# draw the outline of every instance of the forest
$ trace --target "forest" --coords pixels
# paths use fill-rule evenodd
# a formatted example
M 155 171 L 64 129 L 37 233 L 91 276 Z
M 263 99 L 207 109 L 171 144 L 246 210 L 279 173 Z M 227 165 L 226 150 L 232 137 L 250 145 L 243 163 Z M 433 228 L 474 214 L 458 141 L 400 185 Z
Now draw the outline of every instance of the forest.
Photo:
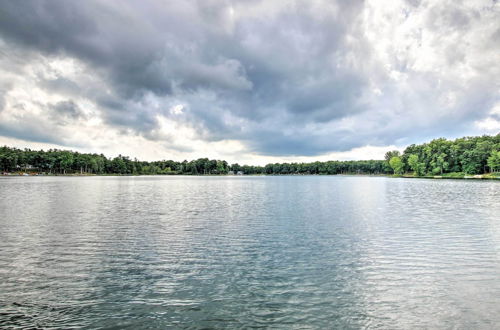
M 500 171 L 500 134 L 493 136 L 465 137 L 452 140 L 448 140 L 443 138 L 435 139 L 427 143 L 417 145 L 413 144 L 407 147 L 401 155 L 398 151 L 390 151 L 385 154 L 385 159 L 395 174 L 411 173 L 415 176 L 445 175 L 453 173 L 458 175 L 468 175 L 481 174 Z
M 396 151 L 388 151 L 383 160 L 337 161 L 302 163 L 277 163 L 260 166 L 229 164 L 223 160 L 212 160 L 205 158 L 188 161 L 165 160 L 148 162 L 130 158 L 122 155 L 112 158 L 99 154 L 81 153 L 73 151 L 52 149 L 46 151 L 14 148 L 6 146 L 0 147 L 0 169 L 4 174 L 13 173 L 32 173 L 53 175 L 76 174 L 91 174 L 104 175 L 108 174 L 133 175 L 223 175 L 232 173 L 277 175 L 294 174 L 399 174 L 411 174 L 415 176 L 442 175 L 449 173 L 470 174 L 479 174 L 500 171 L 500 134 L 493 136 L 465 137 L 454 140 L 439 138 L 423 144 L 408 146 L 403 153 Z

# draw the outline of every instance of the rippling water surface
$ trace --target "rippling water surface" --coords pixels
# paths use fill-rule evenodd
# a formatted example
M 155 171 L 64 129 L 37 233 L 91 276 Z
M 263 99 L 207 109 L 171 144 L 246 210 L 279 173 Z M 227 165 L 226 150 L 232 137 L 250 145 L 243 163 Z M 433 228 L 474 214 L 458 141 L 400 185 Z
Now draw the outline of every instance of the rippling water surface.
M 58 177 L 0 178 L 0 328 L 7 328 L 189 328 L 246 328 L 259 327 L 282 328 L 492 328 L 500 326 L 500 182 L 491 182 L 326 176 L 242 177 Z

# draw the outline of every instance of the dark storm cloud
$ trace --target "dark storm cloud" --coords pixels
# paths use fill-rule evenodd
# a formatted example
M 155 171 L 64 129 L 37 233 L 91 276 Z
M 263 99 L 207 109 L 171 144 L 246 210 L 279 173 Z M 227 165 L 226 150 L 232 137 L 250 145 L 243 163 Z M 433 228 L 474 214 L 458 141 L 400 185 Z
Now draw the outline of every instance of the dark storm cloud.
M 462 90 L 434 89 L 434 80 L 412 75 L 411 57 L 398 54 L 390 57 L 391 64 L 374 57 L 373 45 L 367 40 L 364 11 L 367 4 L 363 1 L 338 1 L 319 3 L 294 1 L 280 7 L 277 2 L 221 1 L 136 1 L 0 1 L 0 38 L 10 47 L 25 53 L 27 63 L 29 54 L 39 53 L 47 57 L 74 58 L 83 63 L 87 73 L 103 83 L 97 86 L 60 75 L 48 77 L 40 75 L 38 84 L 43 89 L 65 95 L 69 100 L 49 106 L 58 114 L 78 119 L 83 113 L 71 97 L 84 97 L 95 103 L 105 123 L 128 132 L 132 131 L 154 141 L 159 135 L 151 133 L 158 127 L 157 115 L 170 117 L 196 128 L 202 138 L 211 141 L 230 139 L 243 141 L 250 149 L 258 153 L 273 155 L 312 155 L 370 144 L 391 144 L 409 134 L 404 121 L 395 122 L 400 112 L 436 111 L 437 104 L 426 100 L 437 100 L 447 93 L 459 93 L 456 103 L 457 115 L 443 118 L 456 120 L 455 128 L 470 125 L 470 120 L 483 118 L 498 98 L 497 90 L 491 86 L 470 97 L 467 88 L 473 90 L 484 85 L 482 80 Z M 458 6 L 436 5 L 427 16 L 422 29 L 466 32 L 474 22 L 481 19 L 481 13 Z M 450 66 L 467 61 L 470 49 L 458 43 L 452 43 L 443 52 Z M 400 82 L 391 80 L 384 71 L 388 67 L 409 75 L 405 84 L 411 84 L 417 97 L 401 96 Z M 431 135 L 449 129 L 444 124 L 426 123 Z M 185 105 L 185 114 L 173 116 L 168 109 L 177 102 Z M 409 17 L 423 6 L 420 2 L 411 0 L 405 16 Z M 342 120 L 354 120 L 359 127 L 344 128 Z M 376 97 L 372 91 L 374 84 L 383 89 L 384 96 Z M 3 134 L 20 136 L 19 130 L 3 128 Z M 363 118 L 370 121 L 382 120 L 379 126 L 365 124 Z M 498 33 L 493 33 L 491 39 L 498 40 Z M 161 105 L 152 106 L 152 98 Z M 3 98 L 0 90 L 0 107 Z
M 328 152 L 332 150 L 343 151 L 349 150 L 357 146 L 357 141 L 346 141 L 346 136 L 340 133 L 326 137 L 324 136 L 317 136 L 309 134 L 295 134 L 291 135 L 283 134 L 278 135 L 275 131 L 259 131 L 259 134 L 252 135 L 248 140 L 248 144 L 252 151 L 258 152 L 265 155 L 293 155 L 312 156 Z
M 118 127 L 122 129 L 135 129 L 146 134 L 152 129 L 156 127 L 156 121 L 154 117 L 154 112 L 147 108 L 142 107 L 138 104 L 132 101 L 112 95 L 101 94 L 96 96 L 96 100 L 103 110 L 103 118 L 110 124 Z

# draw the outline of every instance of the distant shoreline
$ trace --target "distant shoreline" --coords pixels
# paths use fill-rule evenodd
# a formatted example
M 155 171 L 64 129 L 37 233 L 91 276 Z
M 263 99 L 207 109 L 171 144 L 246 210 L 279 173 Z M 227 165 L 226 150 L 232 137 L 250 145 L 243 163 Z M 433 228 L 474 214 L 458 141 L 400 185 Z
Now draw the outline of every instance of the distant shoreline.
M 484 179 L 500 177 L 500 133 L 494 136 L 465 137 L 453 140 L 436 139 L 424 144 L 407 146 L 403 153 L 397 150 L 386 151 L 383 160 L 337 160 L 302 162 L 269 163 L 265 165 L 248 165 L 230 164 L 224 160 L 202 158 L 180 161 L 170 160 L 144 161 L 120 155 L 110 159 L 102 154 L 79 153 L 75 151 L 51 149 L 46 151 L 42 150 L 20 149 L 6 146 L 0 147 L 0 173 L 38 173 L 64 175 L 201 175 L 340 175 L 344 174 L 363 175 L 410 176 L 438 179 L 446 178 L 461 179 Z
M 117 173 L 103 174 L 78 173 L 64 174 L 53 173 L 49 174 L 44 174 L 31 172 L 5 172 L 0 175 L 0 177 L 129 177 L 152 176 L 156 176 L 160 177 L 165 176 L 182 176 L 205 177 L 235 177 L 276 176 L 345 176 L 368 177 L 406 178 L 413 179 L 423 179 L 444 180 L 448 179 L 455 180 L 500 180 L 500 173 L 493 173 L 477 175 L 466 175 L 460 176 L 452 175 L 455 173 L 448 173 L 447 175 L 439 176 L 425 176 L 403 175 L 381 174 L 346 173 L 340 174 L 245 174 L 241 175 L 227 174 L 121 174 Z

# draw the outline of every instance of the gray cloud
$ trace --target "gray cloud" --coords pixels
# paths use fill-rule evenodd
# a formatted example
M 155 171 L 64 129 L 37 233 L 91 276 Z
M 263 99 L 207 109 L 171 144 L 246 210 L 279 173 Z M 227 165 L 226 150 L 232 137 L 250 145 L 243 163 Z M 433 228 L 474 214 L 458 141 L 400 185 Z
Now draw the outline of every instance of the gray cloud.
M 75 95 L 80 94 L 81 90 L 80 86 L 76 83 L 64 77 L 58 77 L 51 79 L 45 79 L 42 77 L 40 77 L 40 82 L 39 86 L 44 89 L 50 92 L 56 92 L 60 94 L 67 95 Z
M 41 142 L 65 146 L 79 147 L 82 144 L 75 144 L 73 140 L 69 144 L 65 137 L 60 135 L 57 129 L 55 131 L 54 128 L 43 123 L 35 123 L 26 121 L 20 123 L 16 121 L 15 125 L 0 122 L 0 135 L 31 141 Z
M 341 0 L 318 2 L 295 1 L 283 6 L 273 2 L 224 1 L 144 2 L 72 1 L 0 1 L 0 36 L 6 46 L 25 56 L 26 63 L 37 61 L 37 56 L 76 59 L 85 65 L 86 74 L 97 79 L 102 85 L 95 86 L 90 78 L 66 78 L 64 72 L 49 76 L 39 73 L 38 87 L 62 95 L 68 100 L 48 105 L 52 111 L 73 120 L 84 119 L 83 112 L 76 99 L 83 98 L 93 101 L 106 125 L 153 140 L 163 138 L 151 132 L 159 127 L 157 116 L 165 116 L 194 128 L 201 138 L 211 141 L 231 139 L 242 141 L 253 152 L 270 155 L 316 155 L 332 151 L 342 151 L 369 144 L 386 145 L 401 141 L 405 143 L 459 131 L 463 134 L 475 133 L 472 123 L 485 117 L 499 99 L 498 89 L 499 64 L 485 55 L 484 48 L 492 54 L 500 50 L 498 39 L 500 25 L 491 18 L 499 15 L 499 7 L 493 3 L 489 8 L 472 8 L 459 4 L 423 4 L 419 1 L 406 1 L 401 4 L 405 19 L 396 24 L 408 24 L 416 14 L 423 17 L 403 41 L 391 39 L 396 30 L 385 31 L 369 19 L 373 14 L 367 2 Z M 186 113 L 174 116 L 167 109 L 177 103 L 185 104 Z M 496 24 L 488 37 L 476 35 L 483 24 Z M 0 134 L 22 137 L 20 129 L 4 127 Z M 382 40 L 370 39 L 369 32 L 379 33 Z M 455 79 L 463 76 L 460 70 L 471 73 L 471 78 Z M 423 53 L 423 44 L 433 49 L 433 53 Z M 37 139 L 33 134 L 25 134 L 25 139 Z M 432 58 L 446 61 L 433 63 Z
M 61 101 L 54 104 L 50 104 L 49 106 L 54 112 L 56 116 L 60 116 L 72 119 L 78 119 L 86 116 L 85 115 L 84 113 L 76 103 L 71 100 L 66 100 L 68 101 Z
M 0 112 L 4 109 L 5 103 L 4 94 L 5 96 L 6 91 L 2 90 L 0 90 Z

